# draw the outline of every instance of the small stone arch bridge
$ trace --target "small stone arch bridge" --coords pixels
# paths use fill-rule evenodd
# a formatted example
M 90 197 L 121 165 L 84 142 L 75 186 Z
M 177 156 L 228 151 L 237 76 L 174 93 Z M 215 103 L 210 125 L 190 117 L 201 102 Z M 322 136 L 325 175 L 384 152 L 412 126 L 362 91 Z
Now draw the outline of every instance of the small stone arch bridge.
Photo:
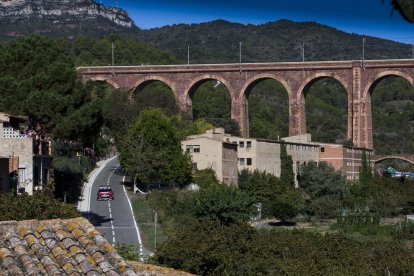
M 395 159 L 400 160 L 401 160 L 414 164 L 414 155 L 374 155 L 371 161 L 374 165 L 385 160 Z
M 173 91 L 182 114 L 192 117 L 192 94 L 199 85 L 208 80 L 217 80 L 226 86 L 231 96 L 231 117 L 238 122 L 243 137 L 249 137 L 248 107 L 247 100 L 249 94 L 254 85 L 264 79 L 273 79 L 281 83 L 287 91 L 289 100 L 289 135 L 297 135 L 306 133 L 305 96 L 308 88 L 317 80 L 324 78 L 334 78 L 342 84 L 348 95 L 348 125 L 347 136 L 357 147 L 373 148 L 371 105 L 371 92 L 379 81 L 388 76 L 401 76 L 413 85 L 414 81 L 414 60 L 370 60 L 368 61 L 338 61 L 316 62 L 264 63 L 256 63 L 185 65 L 124 66 L 82 67 L 76 69 L 84 80 L 106 81 L 116 88 L 135 88 L 144 86 L 153 81 L 161 81 L 170 87 Z

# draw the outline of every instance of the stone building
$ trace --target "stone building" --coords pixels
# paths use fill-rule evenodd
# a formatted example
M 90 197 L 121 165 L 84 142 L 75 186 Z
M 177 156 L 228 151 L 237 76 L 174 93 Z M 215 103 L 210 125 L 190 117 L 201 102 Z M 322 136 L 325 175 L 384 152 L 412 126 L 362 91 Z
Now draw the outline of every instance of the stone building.
M 348 146 L 340 144 L 326 143 L 315 142 L 311 142 L 311 137 L 311 134 L 302 135 L 283 138 L 286 141 L 293 141 L 305 143 L 319 145 L 319 162 L 325 162 L 331 165 L 335 170 L 342 171 L 347 180 L 359 180 L 359 172 L 361 167 L 362 161 L 362 154 L 365 150 L 367 160 L 371 167 L 372 167 L 370 160 L 372 160 L 373 150 L 359 147 Z
M 320 143 L 320 161 L 324 161 L 330 164 L 337 170 L 342 171 L 345 176 L 347 180 L 358 180 L 362 162 L 362 154 L 364 150 L 366 153 L 366 158 L 369 163 L 373 154 L 373 150 L 358 147 L 354 147 L 336 144 Z
M 52 159 L 51 153 L 50 142 L 35 134 L 34 132 L 21 129 L 21 124 L 26 122 L 27 118 L 19 116 L 14 116 L 0 112 L 0 155 L 4 159 L 8 160 L 7 172 L 4 172 L 6 166 L 1 166 L 2 172 L 0 172 L 1 180 L 0 188 L 4 191 L 8 191 L 13 188 L 20 192 L 26 192 L 32 195 L 34 190 L 41 189 L 43 185 L 47 183 L 49 176 L 49 171 Z M 9 177 L 16 178 L 16 183 L 11 182 Z M 6 174 L 9 176 L 7 180 L 3 179 Z
M 297 187 L 297 176 L 300 170 L 300 167 L 310 161 L 319 162 L 319 146 L 315 144 L 311 144 L 298 142 L 292 142 L 271 140 L 251 138 L 232 137 L 229 138 L 232 143 L 236 143 L 239 147 L 238 152 L 238 165 L 239 171 L 246 169 L 252 171 L 257 170 L 275 175 L 275 176 L 280 177 L 281 171 L 281 161 L 280 157 L 281 145 L 285 144 L 288 155 L 292 156 L 293 164 L 293 168 L 295 176 L 295 182 Z
M 311 144 L 260 139 L 235 137 L 225 133 L 223 128 L 217 128 L 213 130 L 209 130 L 204 134 L 191 136 L 182 142 L 182 148 L 191 154 L 193 162 L 200 169 L 210 168 L 215 171 L 218 179 L 226 183 L 231 179 L 237 184 L 237 172 L 246 169 L 252 171 L 257 170 L 280 176 L 280 144 L 286 144 L 287 152 L 291 157 L 292 155 L 294 172 L 296 176 L 302 164 L 311 161 L 319 162 L 319 146 L 315 144 Z
M 208 130 L 205 134 L 190 136 L 181 142 L 182 149 L 191 155 L 192 162 L 194 169 L 202 170 L 203 169 L 211 169 L 215 171 L 217 179 L 229 185 L 237 185 L 238 178 L 237 155 L 237 145 L 227 141 L 226 136 L 223 129 L 216 129 L 212 130 Z

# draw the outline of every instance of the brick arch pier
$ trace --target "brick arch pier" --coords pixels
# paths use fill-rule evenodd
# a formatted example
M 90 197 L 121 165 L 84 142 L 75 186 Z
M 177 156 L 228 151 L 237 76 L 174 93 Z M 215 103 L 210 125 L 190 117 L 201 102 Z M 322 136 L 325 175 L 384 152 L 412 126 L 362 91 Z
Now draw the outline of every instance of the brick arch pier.
M 165 82 L 173 91 L 182 114 L 192 115 L 192 105 L 189 93 L 196 84 L 204 80 L 211 79 L 219 80 L 228 88 L 232 100 L 231 109 L 231 117 L 238 122 L 243 136 L 249 137 L 248 118 L 246 95 L 252 84 L 262 79 L 274 79 L 278 81 L 286 88 L 289 98 L 289 135 L 298 135 L 306 132 L 306 119 L 304 95 L 307 85 L 317 79 L 329 77 L 336 79 L 345 87 L 348 95 L 348 125 L 347 138 L 352 140 L 356 146 L 369 148 L 373 148 L 371 105 L 371 92 L 373 88 L 380 79 L 392 75 L 401 76 L 414 85 L 414 60 L 374 60 L 370 61 L 346 61 L 270 63 L 232 64 L 186 65 L 123 66 L 81 67 L 77 70 L 84 80 L 96 80 L 105 81 L 117 88 L 134 88 L 148 81 L 159 80 Z

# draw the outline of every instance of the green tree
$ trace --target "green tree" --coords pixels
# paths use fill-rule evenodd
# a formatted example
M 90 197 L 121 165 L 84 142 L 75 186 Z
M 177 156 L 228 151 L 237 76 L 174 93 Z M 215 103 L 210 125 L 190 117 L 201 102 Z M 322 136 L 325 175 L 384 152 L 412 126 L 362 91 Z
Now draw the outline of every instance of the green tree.
M 255 201 L 253 197 L 233 186 L 227 186 L 221 183 L 211 183 L 211 184 L 197 191 L 191 199 L 190 197 L 190 203 L 186 206 L 191 206 L 189 211 L 193 217 L 199 220 L 207 220 L 216 221 L 223 225 L 228 225 L 249 220 L 256 211 L 254 207 Z
M 392 3 L 395 9 L 399 11 L 402 16 L 408 21 L 412 23 L 414 23 L 414 4 L 412 0 L 392 0 Z
M 349 196 L 349 190 L 344 177 L 341 172 L 333 170 L 335 169 L 326 162 L 315 163 L 317 162 L 309 162 L 302 167 L 299 182 L 299 186 L 310 196 L 309 207 L 314 214 L 318 217 L 326 219 L 327 218 L 332 218 L 336 216 L 339 208 L 343 199 Z
M 51 196 L 42 192 L 38 192 L 33 195 L 29 195 L 25 193 L 20 195 L 16 195 L 13 193 L 8 193 L 0 194 L 0 208 L 3 210 L 0 215 L 0 221 L 21 220 L 26 220 L 35 219 L 42 220 L 62 218 L 72 218 L 80 216 L 74 205 L 64 203 L 55 199 Z
M 134 123 L 129 128 L 119 145 L 120 161 L 122 165 L 131 176 L 140 183 L 147 185 L 152 182 L 160 182 L 169 184 L 171 186 L 183 186 L 189 183 L 191 179 L 191 168 L 189 156 L 182 151 L 179 137 L 176 129 L 169 118 L 158 109 L 148 109 L 143 111 Z
M 282 202 L 277 202 L 277 201 L 272 203 L 270 212 L 272 216 L 279 219 L 283 222 L 285 222 L 290 219 L 294 218 L 298 213 L 298 211 L 295 207 L 288 203 Z
M 362 151 L 361 162 L 361 166 L 359 174 L 359 180 L 361 184 L 366 185 L 370 184 L 372 180 L 373 176 L 372 175 L 371 167 L 368 162 L 367 157 L 365 150 Z
M 268 173 L 255 170 L 254 172 L 242 171 L 243 178 L 238 180 L 244 183 L 239 182 L 240 188 L 252 195 L 256 199 L 256 203 L 262 203 L 262 212 L 264 217 L 273 215 L 272 212 L 272 208 L 275 203 L 283 203 L 290 204 L 294 209 L 299 210 L 303 207 L 304 202 L 300 192 L 291 185 L 284 182 L 280 179 L 273 175 Z
M 280 144 L 280 150 L 281 170 L 281 175 L 280 177 L 281 181 L 293 187 L 295 184 L 293 168 L 293 161 L 291 156 L 287 154 L 286 145 L 284 144 Z
M 206 188 L 212 185 L 218 184 L 220 183 L 216 176 L 215 172 L 211 169 L 203 169 L 205 170 L 200 170 L 195 172 L 195 174 L 193 178 L 193 181 L 202 188 Z
M 302 166 L 299 183 L 300 188 L 304 189 L 312 198 L 318 198 L 326 196 L 331 196 L 337 199 L 341 199 L 349 193 L 349 189 L 346 184 L 345 178 L 340 171 L 336 171 L 332 166 L 325 162 L 321 162 L 317 163 L 312 161 Z

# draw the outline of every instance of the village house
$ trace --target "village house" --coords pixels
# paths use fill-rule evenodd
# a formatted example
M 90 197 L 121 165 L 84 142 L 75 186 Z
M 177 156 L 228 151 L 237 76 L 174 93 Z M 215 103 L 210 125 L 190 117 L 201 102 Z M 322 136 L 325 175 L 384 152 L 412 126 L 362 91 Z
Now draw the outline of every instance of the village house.
M 36 190 L 41 190 L 42 186 L 46 184 L 49 178 L 49 174 L 50 166 L 52 161 L 50 141 L 38 135 L 34 132 L 24 128 L 22 125 L 27 122 L 27 118 L 22 116 L 15 116 L 4 113 L 0 113 L 0 190 L 6 192 L 13 189 L 20 193 L 26 192 L 31 195 Z

